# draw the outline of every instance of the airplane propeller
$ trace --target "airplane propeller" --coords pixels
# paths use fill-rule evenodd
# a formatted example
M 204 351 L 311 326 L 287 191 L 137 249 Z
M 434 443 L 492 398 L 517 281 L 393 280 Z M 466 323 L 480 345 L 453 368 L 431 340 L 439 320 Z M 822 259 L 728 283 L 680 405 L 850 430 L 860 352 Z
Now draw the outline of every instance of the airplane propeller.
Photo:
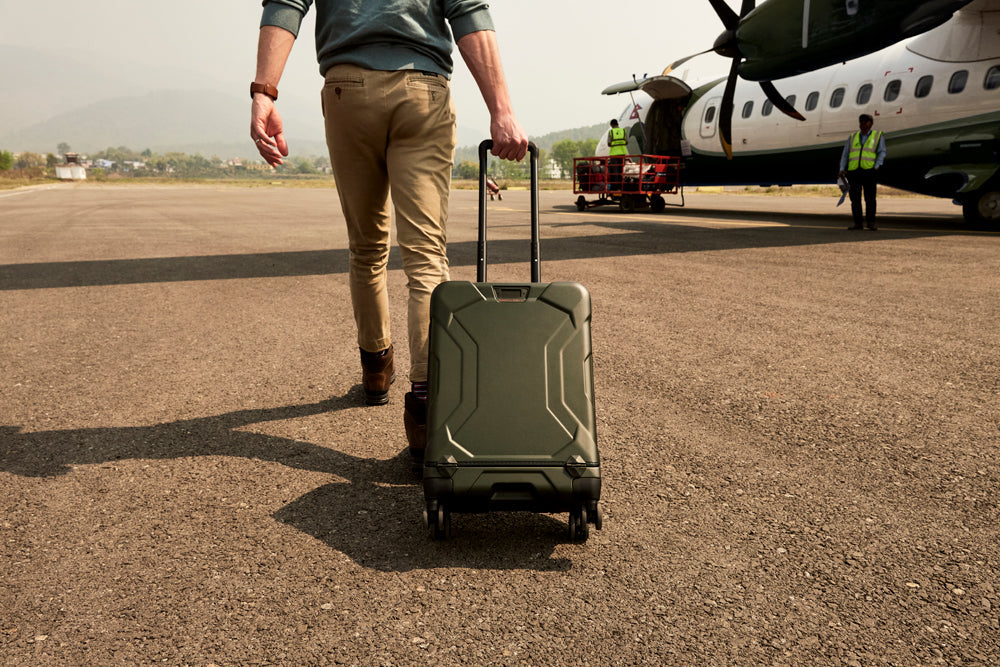
M 709 0 L 726 29 L 716 40 L 712 48 L 700 53 L 685 57 L 673 63 L 664 71 L 664 75 L 696 56 L 713 51 L 722 56 L 732 59 L 732 64 L 728 77 L 720 109 L 719 128 L 721 144 L 728 158 L 732 160 L 732 119 L 734 108 L 735 87 L 739 76 L 739 69 L 744 57 L 737 32 L 742 19 L 755 9 L 756 0 L 743 0 L 739 16 L 722 0 Z M 790 117 L 799 120 L 806 120 L 777 90 L 771 81 L 762 81 L 758 83 L 768 99 L 777 108 Z

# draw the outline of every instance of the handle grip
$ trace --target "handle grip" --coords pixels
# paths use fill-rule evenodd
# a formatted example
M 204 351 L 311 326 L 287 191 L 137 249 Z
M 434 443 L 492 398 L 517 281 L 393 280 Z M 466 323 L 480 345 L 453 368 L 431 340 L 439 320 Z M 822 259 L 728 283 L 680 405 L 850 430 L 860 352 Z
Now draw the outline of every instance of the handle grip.
M 493 146 L 493 141 L 488 139 L 481 142 L 479 146 L 479 227 L 477 253 L 477 282 L 487 282 L 486 238 L 487 232 L 487 188 L 486 184 L 488 152 Z M 541 281 L 540 270 L 538 183 L 538 162 L 539 150 L 533 142 L 529 142 L 528 147 L 529 156 L 530 184 L 531 243 L 530 256 L 531 282 L 536 283 Z

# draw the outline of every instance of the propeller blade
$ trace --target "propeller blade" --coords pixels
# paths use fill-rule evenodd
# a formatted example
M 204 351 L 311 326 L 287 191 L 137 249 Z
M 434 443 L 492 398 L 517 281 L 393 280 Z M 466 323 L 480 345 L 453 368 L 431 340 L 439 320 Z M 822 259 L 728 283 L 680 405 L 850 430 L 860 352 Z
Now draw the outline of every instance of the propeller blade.
M 779 93 L 771 81 L 762 81 L 758 83 L 767 97 L 774 105 L 774 106 L 787 115 L 796 120 L 804 121 L 805 119 L 792 105 L 788 104 L 787 100 Z
M 720 107 L 719 130 L 721 145 L 729 160 L 733 158 L 732 143 L 732 120 L 734 108 L 734 99 L 740 62 L 740 58 L 734 58 Z
M 740 17 L 726 4 L 725 0 L 709 0 L 709 1 L 727 30 L 735 30 L 739 23 Z
M 741 19 L 755 9 L 755 0 L 743 0 L 740 13 L 740 17 Z
M 666 77 L 669 73 L 695 57 L 711 52 L 714 49 L 707 49 L 707 50 L 687 56 L 671 63 L 663 72 L 662 75 Z

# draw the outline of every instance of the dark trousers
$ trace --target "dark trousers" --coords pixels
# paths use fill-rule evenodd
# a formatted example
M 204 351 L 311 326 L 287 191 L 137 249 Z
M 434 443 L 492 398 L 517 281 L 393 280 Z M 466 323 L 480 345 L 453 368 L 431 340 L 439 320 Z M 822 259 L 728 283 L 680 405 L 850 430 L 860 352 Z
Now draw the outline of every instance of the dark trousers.
M 616 191 L 621 191 L 623 188 L 623 171 L 624 157 L 619 156 L 615 157 L 609 157 L 608 166 L 609 177 L 608 181 L 609 185 L 609 190 Z
M 877 210 L 876 194 L 877 184 L 877 170 L 858 169 L 846 172 L 850 188 L 849 191 L 854 222 L 856 226 L 861 226 L 864 220 L 870 226 L 874 226 Z M 862 209 L 862 194 L 864 202 L 864 213 Z

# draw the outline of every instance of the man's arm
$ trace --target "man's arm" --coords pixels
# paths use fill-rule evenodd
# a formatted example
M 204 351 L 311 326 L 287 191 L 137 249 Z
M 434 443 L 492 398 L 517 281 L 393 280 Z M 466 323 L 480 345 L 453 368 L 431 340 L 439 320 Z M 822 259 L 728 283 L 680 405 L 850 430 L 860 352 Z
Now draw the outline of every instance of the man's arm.
M 284 136 L 281 118 L 271 98 L 263 93 L 254 93 L 252 102 L 250 134 L 255 143 L 260 154 L 270 165 L 275 166 L 283 163 L 282 157 L 288 157 L 289 151 Z M 259 36 L 255 82 L 270 84 L 276 88 L 279 82 L 295 39 L 291 32 L 276 26 L 266 25 L 261 27 Z
M 465 62 L 476 81 L 491 116 L 491 137 L 493 141 L 492 153 L 500 158 L 520 161 L 527 152 L 528 138 L 514 114 L 500 59 L 495 33 L 490 30 L 481 30 L 464 35 L 456 43 Z
M 847 139 L 847 141 L 843 149 L 839 166 L 838 177 L 842 177 L 846 175 L 846 168 L 847 170 L 849 156 L 852 145 L 853 135 Z
M 887 152 L 884 133 L 880 133 L 877 148 L 877 159 L 874 168 L 879 170 L 882 166 L 886 158 Z

